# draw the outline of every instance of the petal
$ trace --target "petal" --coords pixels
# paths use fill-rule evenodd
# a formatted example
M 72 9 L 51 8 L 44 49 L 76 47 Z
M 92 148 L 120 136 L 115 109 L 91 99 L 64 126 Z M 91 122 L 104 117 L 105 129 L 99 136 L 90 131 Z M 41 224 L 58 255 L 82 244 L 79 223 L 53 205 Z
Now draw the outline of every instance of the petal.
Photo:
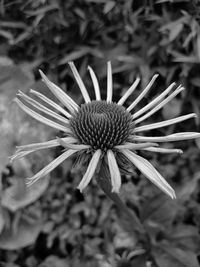
M 96 150 L 92 157 L 92 159 L 91 159 L 86 172 L 82 179 L 77 188 L 82 192 L 84 188 L 88 185 L 92 178 L 95 172 L 97 166 L 100 159 L 101 154 L 101 150 L 99 149 L 100 150 Z
M 19 151 L 18 153 L 18 151 L 13 155 L 9 157 L 10 161 L 13 162 L 15 160 L 17 160 L 24 157 L 33 152 L 34 152 L 34 150 L 31 150 L 27 151 Z
M 60 115 L 48 108 L 43 105 L 30 97 L 25 94 L 21 91 L 19 89 L 19 93 L 17 95 L 19 96 L 25 101 L 37 109 L 50 116 L 57 119 L 58 120 L 64 123 L 69 123 L 69 120 L 66 118 Z
M 112 68 L 110 60 L 108 63 L 107 61 L 107 102 L 112 102 L 113 85 L 112 78 Z
M 39 71 L 41 76 L 43 80 L 52 93 L 54 94 L 59 101 L 73 113 L 76 110 L 78 110 L 78 105 L 73 101 L 71 97 L 70 97 L 61 89 L 47 78 L 47 77 L 40 69 Z
M 180 149 L 174 149 L 160 148 L 153 147 L 149 147 L 147 148 L 142 148 L 141 150 L 149 151 L 153 152 L 164 153 L 176 153 L 181 154 L 184 152 Z
M 68 63 L 72 71 L 78 85 L 80 89 L 84 99 L 86 103 L 92 102 L 91 101 L 89 95 L 85 86 L 75 66 L 73 62 L 70 62 Z
M 74 150 L 67 150 L 62 154 L 51 162 L 36 174 L 32 177 L 31 178 L 27 178 L 28 181 L 27 184 L 29 186 L 36 182 L 36 181 L 50 173 L 52 171 L 65 160 L 78 151 Z
M 68 142 L 68 140 L 64 140 L 64 138 L 61 138 L 63 139 L 57 137 L 57 139 L 60 145 L 68 149 L 74 149 L 78 151 L 85 149 L 88 149 L 92 147 L 90 145 L 78 144 L 74 144 L 74 142 L 72 143 Z M 73 138 L 75 141 L 77 140 Z
M 93 70 L 89 65 L 88 68 L 93 84 L 95 92 L 96 100 L 101 100 L 100 90 L 98 81 L 96 76 Z
M 123 105 L 123 104 L 126 100 L 135 90 L 140 81 L 140 78 L 137 78 L 132 85 L 121 98 L 118 102 L 117 104 L 119 105 Z
M 64 115 L 68 118 L 71 118 L 71 115 L 64 109 L 56 103 L 55 102 L 51 100 L 47 97 L 40 93 L 36 91 L 31 89 L 30 92 L 32 94 L 33 94 L 39 98 L 52 107 Z
M 161 100 L 172 90 L 175 85 L 175 83 L 172 83 L 164 92 L 160 94 L 153 100 L 137 112 L 131 116 L 133 117 L 131 118 L 135 119 L 144 113 L 152 107 L 156 105 Z
M 178 88 L 170 95 L 165 99 L 158 104 L 157 106 L 147 113 L 138 119 L 134 121 L 135 123 L 135 125 L 143 121 L 159 110 L 164 106 L 170 101 L 174 98 L 177 96 L 175 95 L 177 95 L 185 89 L 183 87 L 179 87 L 181 88 Z
M 119 190 L 121 186 L 121 177 L 117 162 L 116 161 L 114 154 L 112 151 L 113 150 L 108 150 L 107 153 L 108 164 L 111 177 L 112 191 L 112 192 L 119 193 Z
M 139 169 L 143 175 L 147 178 L 164 192 L 169 195 L 172 199 L 175 198 L 175 193 L 171 186 L 166 182 L 166 181 L 149 162 L 145 159 L 126 149 L 127 150 L 121 150 L 122 153 Z
M 14 101 L 15 102 L 19 105 L 19 107 L 23 110 L 28 114 L 37 120 L 51 127 L 64 132 L 71 132 L 71 130 L 69 128 L 55 122 L 49 119 L 48 119 L 40 114 L 36 112 L 29 108 L 20 101 L 19 99 L 15 98 Z
M 170 142 L 175 141 L 188 140 L 193 139 L 200 138 L 200 133 L 194 132 L 179 132 L 181 133 L 177 133 L 165 136 L 149 137 L 150 136 L 146 137 L 133 135 L 132 140 L 136 141 L 145 142 Z
M 158 74 L 156 74 L 156 76 L 155 74 L 149 83 L 142 92 L 135 100 L 127 109 L 128 112 L 129 110 L 129 112 L 140 102 L 150 89 L 153 84 L 158 76 Z
M 122 145 L 118 145 L 114 147 L 117 149 L 123 149 L 136 150 L 140 149 L 154 146 L 158 146 L 158 144 L 154 143 L 141 143 L 139 144 L 126 142 L 126 143 Z
M 134 133 L 139 132 L 146 131 L 159 128 L 167 126 L 184 121 L 185 120 L 192 118 L 196 118 L 198 116 L 194 113 L 190 113 L 192 114 L 183 115 L 185 116 L 180 116 L 176 118 L 168 120 L 167 120 L 160 122 L 151 124 L 138 127 L 134 128 Z

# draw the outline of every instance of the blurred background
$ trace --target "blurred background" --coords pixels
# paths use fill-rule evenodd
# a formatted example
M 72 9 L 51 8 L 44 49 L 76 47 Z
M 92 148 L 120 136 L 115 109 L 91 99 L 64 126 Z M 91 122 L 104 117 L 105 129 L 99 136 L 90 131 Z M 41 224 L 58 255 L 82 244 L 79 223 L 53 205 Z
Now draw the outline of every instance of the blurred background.
M 148 234 L 148 240 L 141 242 L 139 237 L 135 235 L 134 225 L 116 207 L 97 186 L 94 180 L 82 195 L 76 188 L 83 174 L 82 168 L 75 168 L 71 171 L 74 164 L 74 157 L 67 161 L 52 172 L 50 176 L 33 185 L 30 191 L 26 189 L 25 180 L 61 153 L 59 149 L 53 149 L 36 153 L 11 164 L 8 157 L 14 153 L 16 145 L 47 141 L 59 133 L 39 123 L 19 110 L 12 101 L 19 89 L 27 93 L 30 88 L 37 90 L 52 98 L 51 94 L 41 80 L 37 69 L 42 69 L 45 74 L 71 96 L 79 105 L 82 101 L 81 95 L 67 64 L 68 61 L 74 61 L 88 89 L 90 95 L 94 96 L 93 88 L 87 70 L 88 64 L 94 69 L 100 82 L 102 96 L 106 95 L 106 63 L 109 59 L 112 63 L 114 86 L 114 100 L 118 100 L 129 87 L 137 76 L 141 77 L 141 82 L 137 89 L 127 102 L 128 106 L 156 72 L 159 76 L 148 96 L 138 105 L 138 109 L 148 102 L 173 82 L 183 85 L 186 89 L 182 94 L 149 119 L 149 123 L 155 122 L 194 112 L 200 117 L 200 1 L 196 0 L 76 0 L 59 1 L 49 0 L 0 0 L 0 169 L 1 173 L 0 190 L 0 266 L 13 267 L 76 267 L 80 266 L 93 267 L 129 266 L 146 267 L 198 267 L 200 260 L 200 240 L 199 236 L 200 222 L 200 140 L 184 141 L 166 145 L 169 149 L 175 146 L 184 150 L 184 155 L 163 155 L 144 152 L 140 154 L 146 157 L 161 173 L 174 188 L 177 194 L 177 199 L 172 201 L 151 184 L 135 168 L 123 175 L 122 197 L 127 206 L 138 215 Z M 151 132 L 150 135 L 162 135 L 182 131 L 199 131 L 199 119 L 187 121 Z

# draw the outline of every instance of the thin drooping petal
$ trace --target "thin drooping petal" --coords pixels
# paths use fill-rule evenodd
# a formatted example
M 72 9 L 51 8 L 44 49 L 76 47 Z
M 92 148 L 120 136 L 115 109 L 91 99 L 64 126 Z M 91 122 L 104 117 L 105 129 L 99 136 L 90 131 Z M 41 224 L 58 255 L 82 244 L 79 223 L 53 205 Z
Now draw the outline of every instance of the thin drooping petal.
M 181 122 L 188 119 L 192 118 L 196 118 L 198 116 L 194 113 L 191 113 L 186 115 L 180 116 L 178 117 L 173 119 L 167 120 L 160 122 L 151 124 L 138 127 L 134 128 L 134 133 L 139 132 L 146 131 L 159 128 L 164 127 Z
M 51 162 L 36 174 L 32 177 L 31 178 L 27 178 L 27 185 L 29 186 L 31 185 L 48 174 L 52 171 L 59 165 L 68 158 L 72 155 L 78 151 L 75 150 L 67 150 L 58 157 Z
M 30 92 L 31 93 L 38 97 L 38 98 L 42 100 L 50 106 L 52 107 L 64 115 L 68 118 L 71 118 L 71 115 L 64 109 L 59 105 L 53 101 L 51 100 L 47 97 L 40 93 L 36 91 L 31 89 Z
M 112 150 L 108 150 L 107 153 L 108 164 L 111 178 L 112 190 L 112 192 L 119 193 L 119 190 L 121 186 L 121 177 L 118 165 L 116 161 L 114 153 L 113 154 Z
M 66 140 L 63 138 L 58 138 L 57 136 L 57 141 L 58 141 L 60 145 L 68 149 L 74 149 L 78 151 L 91 148 L 91 146 L 89 145 L 79 144 L 75 144 L 75 142 L 71 143 Z M 77 141 L 74 137 L 73 139 L 76 141 Z
M 136 136 L 136 135 L 132 137 L 132 140 L 136 141 L 145 142 L 171 142 L 175 141 L 188 140 L 193 139 L 200 138 L 200 133 L 192 132 L 179 132 L 181 133 L 177 133 L 165 136 L 150 137 Z
M 33 152 L 35 151 L 33 150 L 29 150 L 31 151 L 21 151 L 17 152 L 13 155 L 9 157 L 10 161 L 13 162 L 15 160 L 17 160 L 24 157 Z
M 149 83 L 142 92 L 135 100 L 127 109 L 128 112 L 129 110 L 129 112 L 140 102 L 150 89 L 153 84 L 158 76 L 158 74 L 156 74 L 156 76 L 155 74 Z
M 142 108 L 137 112 L 132 115 L 132 118 L 135 119 L 147 111 L 152 107 L 156 105 L 161 100 L 172 90 L 175 85 L 175 83 L 172 83 L 164 92 L 160 94 L 153 100 L 148 104 Z
M 121 150 L 122 153 L 139 169 L 143 175 L 147 178 L 164 192 L 169 195 L 172 199 L 175 198 L 176 198 L 175 193 L 173 189 L 166 181 L 151 164 L 145 159 L 126 149 L 127 150 Z
M 121 98 L 118 102 L 117 104 L 119 105 L 123 105 L 123 104 L 130 95 L 134 92 L 137 87 L 138 83 L 139 85 L 140 80 L 139 76 L 134 82 L 132 85 Z
M 120 150 L 121 149 L 125 149 L 136 150 L 140 149 L 154 146 L 158 146 L 158 144 L 154 143 L 141 143 L 139 144 L 127 142 L 125 144 L 121 145 L 119 145 L 115 146 L 115 148 Z
M 18 92 L 20 93 L 16 94 L 19 96 L 25 101 L 37 109 L 50 116 L 57 119 L 58 120 L 64 123 L 69 123 L 69 120 L 67 118 L 60 115 L 48 108 L 43 105 L 30 97 L 25 94 L 21 91 Z
M 135 123 L 136 124 L 137 124 L 143 121 L 149 117 L 160 109 L 164 106 L 170 101 L 178 94 L 184 90 L 184 88 L 183 87 L 176 89 L 174 92 L 161 102 L 154 108 L 150 111 L 138 119 L 134 121 Z
M 60 140 L 65 143 L 72 144 L 76 143 L 76 139 L 72 137 L 66 137 L 64 138 L 59 138 L 44 142 L 36 143 L 25 145 L 17 146 L 17 152 L 22 151 L 34 151 L 42 149 L 46 149 L 59 146 L 61 145 Z
M 95 92 L 96 100 L 101 100 L 100 90 L 98 80 L 93 70 L 89 65 L 88 68 L 93 84 Z
M 151 147 L 147 148 L 142 148 L 141 150 L 149 151 L 153 152 L 164 153 L 176 153 L 181 154 L 184 152 L 180 149 L 172 149 L 162 148 Z
M 107 102 L 112 102 L 113 87 L 112 74 L 112 68 L 110 60 L 108 63 L 107 61 Z
M 39 71 L 41 76 L 43 80 L 47 86 L 50 90 L 63 105 L 68 108 L 69 111 L 73 113 L 73 112 L 78 110 L 78 105 L 74 102 L 72 98 L 68 96 L 65 92 L 52 82 L 48 79 L 46 75 L 40 70 Z
M 78 85 L 80 89 L 84 99 L 86 103 L 92 102 L 91 101 L 89 95 L 85 86 L 78 72 L 78 71 L 75 66 L 73 62 L 70 62 L 68 63 L 72 71 Z
M 100 149 L 99 149 L 97 150 L 96 150 L 92 157 L 92 159 L 91 159 L 86 172 L 83 177 L 77 188 L 82 192 L 84 188 L 88 185 L 92 178 L 94 174 L 97 167 L 98 163 L 100 159 L 101 153 L 102 153 Z
M 15 98 L 14 101 L 18 104 L 20 108 L 26 112 L 28 114 L 37 120 L 51 127 L 64 132 L 71 132 L 71 130 L 67 127 L 61 125 L 49 119 L 48 119 L 40 114 L 32 110 L 22 103 L 19 99 Z

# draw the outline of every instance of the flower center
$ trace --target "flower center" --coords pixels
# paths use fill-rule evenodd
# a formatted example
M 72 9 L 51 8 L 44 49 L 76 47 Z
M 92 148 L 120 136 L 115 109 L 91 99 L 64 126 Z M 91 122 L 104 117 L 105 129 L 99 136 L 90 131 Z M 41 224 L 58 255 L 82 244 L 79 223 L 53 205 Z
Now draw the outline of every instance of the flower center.
M 126 141 L 128 137 L 130 132 L 131 118 L 131 113 L 127 112 L 125 108 L 115 103 L 108 103 L 105 101 L 93 101 L 89 103 L 82 104 L 78 111 L 71 117 L 70 123 L 72 130 L 75 136 L 76 136 L 80 143 L 90 145 L 94 150 L 100 149 L 104 151 L 108 149 L 112 149 L 114 146 L 119 145 Z

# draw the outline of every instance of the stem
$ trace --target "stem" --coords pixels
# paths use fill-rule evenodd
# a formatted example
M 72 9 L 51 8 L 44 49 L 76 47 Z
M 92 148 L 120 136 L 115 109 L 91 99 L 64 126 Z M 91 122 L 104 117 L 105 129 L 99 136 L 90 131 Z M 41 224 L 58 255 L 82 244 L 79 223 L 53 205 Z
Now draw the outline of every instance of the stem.
M 99 175 L 98 179 L 97 177 L 97 182 L 100 187 L 104 192 L 117 206 L 120 209 L 127 215 L 130 220 L 130 221 L 134 226 L 134 230 L 139 234 L 144 236 L 145 235 L 146 235 L 144 228 L 134 212 L 135 211 L 130 210 L 122 200 L 118 194 L 111 191 L 112 189 L 110 181 L 108 177 L 102 177 L 102 175 Z M 98 173 L 101 174 L 101 171 Z

